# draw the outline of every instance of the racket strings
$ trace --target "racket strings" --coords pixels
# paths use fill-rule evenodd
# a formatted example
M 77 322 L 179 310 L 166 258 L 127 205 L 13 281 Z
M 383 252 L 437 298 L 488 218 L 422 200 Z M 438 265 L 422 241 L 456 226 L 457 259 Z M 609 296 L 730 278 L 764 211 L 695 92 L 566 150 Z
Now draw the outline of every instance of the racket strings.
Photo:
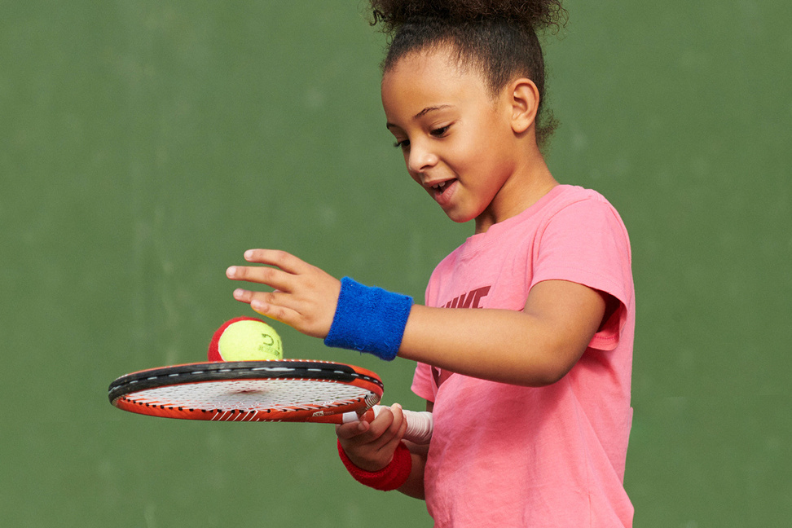
M 123 397 L 127 401 L 139 406 L 207 412 L 232 416 L 263 413 L 320 410 L 326 410 L 332 412 L 333 408 L 363 402 L 368 406 L 376 404 L 379 400 L 379 395 L 366 389 L 341 383 L 300 379 L 294 380 L 243 379 L 235 380 L 213 381 L 166 386 L 138 391 Z

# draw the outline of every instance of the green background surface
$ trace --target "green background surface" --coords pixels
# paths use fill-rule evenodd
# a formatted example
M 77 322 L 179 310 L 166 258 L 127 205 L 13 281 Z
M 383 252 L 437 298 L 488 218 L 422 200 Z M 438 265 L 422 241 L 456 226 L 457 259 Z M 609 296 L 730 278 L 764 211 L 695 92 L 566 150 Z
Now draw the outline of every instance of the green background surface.
M 409 178 L 385 128 L 378 87 L 383 38 L 366 24 L 359 1 L 0 1 L 0 336 L 2 340 L 0 455 L 0 525 L 84 527 L 278 526 L 297 527 L 431 526 L 423 502 L 366 489 L 351 481 L 336 458 L 333 428 L 317 425 L 195 423 L 121 413 L 106 401 L 107 384 L 127 371 L 203 359 L 212 331 L 226 319 L 252 312 L 234 301 L 223 271 L 251 247 L 285 248 L 332 273 L 421 297 L 433 265 L 472 232 L 472 225 L 454 225 Z M 598 189 L 619 209 L 631 233 L 638 306 L 633 388 L 634 419 L 625 484 L 636 508 L 636 528 L 781 527 L 792 521 L 792 413 L 789 384 L 792 325 L 792 147 L 792 3 L 785 0 L 714 0 L 651 2 L 569 0 L 570 22 L 559 38 L 547 40 L 551 106 L 562 123 L 548 159 L 557 180 Z M 404 360 L 387 364 L 325 346 L 280 325 L 287 356 L 345 361 L 377 370 L 386 382 L 385 400 L 419 408 L 423 403 L 408 391 L 413 365 Z

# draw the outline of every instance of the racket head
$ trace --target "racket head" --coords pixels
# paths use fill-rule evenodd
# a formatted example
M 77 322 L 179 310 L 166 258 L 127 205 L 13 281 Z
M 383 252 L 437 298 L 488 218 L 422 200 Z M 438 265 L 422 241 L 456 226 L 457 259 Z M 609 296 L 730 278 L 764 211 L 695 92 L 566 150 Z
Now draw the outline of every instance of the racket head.
M 353 412 L 362 413 L 380 401 L 383 391 L 383 383 L 376 374 L 366 369 L 341 363 L 304 360 L 282 360 L 278 361 L 212 362 L 194 363 L 150 369 L 123 375 L 109 385 L 108 398 L 112 404 L 122 410 L 145 415 L 180 419 L 222 421 L 292 421 L 333 422 L 344 413 Z

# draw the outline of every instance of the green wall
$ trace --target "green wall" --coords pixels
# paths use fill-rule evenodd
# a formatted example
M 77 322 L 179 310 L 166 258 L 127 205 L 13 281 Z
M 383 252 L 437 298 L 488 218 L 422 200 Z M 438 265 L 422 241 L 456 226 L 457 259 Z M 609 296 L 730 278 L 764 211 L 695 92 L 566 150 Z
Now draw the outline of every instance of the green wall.
M 194 423 L 137 416 L 117 411 L 105 400 L 108 382 L 130 370 L 202 360 L 212 331 L 226 319 L 251 312 L 234 301 L 223 271 L 251 247 L 285 248 L 333 273 L 420 297 L 432 267 L 473 230 L 470 225 L 453 225 L 409 179 L 383 125 L 378 84 L 383 39 L 362 20 L 362 1 L 51 1 L 0 2 L 0 333 L 2 340 L 0 455 L 0 525 L 84 527 L 276 526 L 295 527 L 431 526 L 422 502 L 357 486 L 336 460 L 333 428 L 319 425 Z M 792 335 L 792 153 L 792 4 L 783 0 L 717 0 L 646 2 L 568 2 L 570 25 L 547 45 L 552 107 L 562 123 L 548 160 L 558 180 L 599 189 L 618 207 L 631 233 L 638 304 L 633 393 L 635 417 L 625 484 L 637 509 L 635 527 L 681 528 L 787 526 L 792 515 L 792 411 L 788 378 Z M 408 388 L 413 365 L 400 361 L 388 364 L 325 346 L 280 325 L 288 357 L 339 360 L 378 370 L 386 384 L 385 401 L 421 407 Z

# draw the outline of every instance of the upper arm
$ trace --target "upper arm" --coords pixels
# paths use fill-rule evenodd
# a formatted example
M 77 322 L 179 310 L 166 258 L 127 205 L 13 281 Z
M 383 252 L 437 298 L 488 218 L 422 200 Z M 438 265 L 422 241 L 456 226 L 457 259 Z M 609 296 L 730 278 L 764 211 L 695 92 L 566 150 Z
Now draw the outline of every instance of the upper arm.
M 580 358 L 597 331 L 606 319 L 608 309 L 615 310 L 618 306 L 618 300 L 613 308 L 613 302 L 609 301 L 610 295 L 577 283 L 563 280 L 548 280 L 535 284 L 530 292 L 523 311 L 535 319 L 545 330 L 545 335 L 551 335 L 551 346 L 545 348 L 547 356 L 543 361 L 547 366 L 547 375 L 549 383 L 559 380 L 570 370 Z

